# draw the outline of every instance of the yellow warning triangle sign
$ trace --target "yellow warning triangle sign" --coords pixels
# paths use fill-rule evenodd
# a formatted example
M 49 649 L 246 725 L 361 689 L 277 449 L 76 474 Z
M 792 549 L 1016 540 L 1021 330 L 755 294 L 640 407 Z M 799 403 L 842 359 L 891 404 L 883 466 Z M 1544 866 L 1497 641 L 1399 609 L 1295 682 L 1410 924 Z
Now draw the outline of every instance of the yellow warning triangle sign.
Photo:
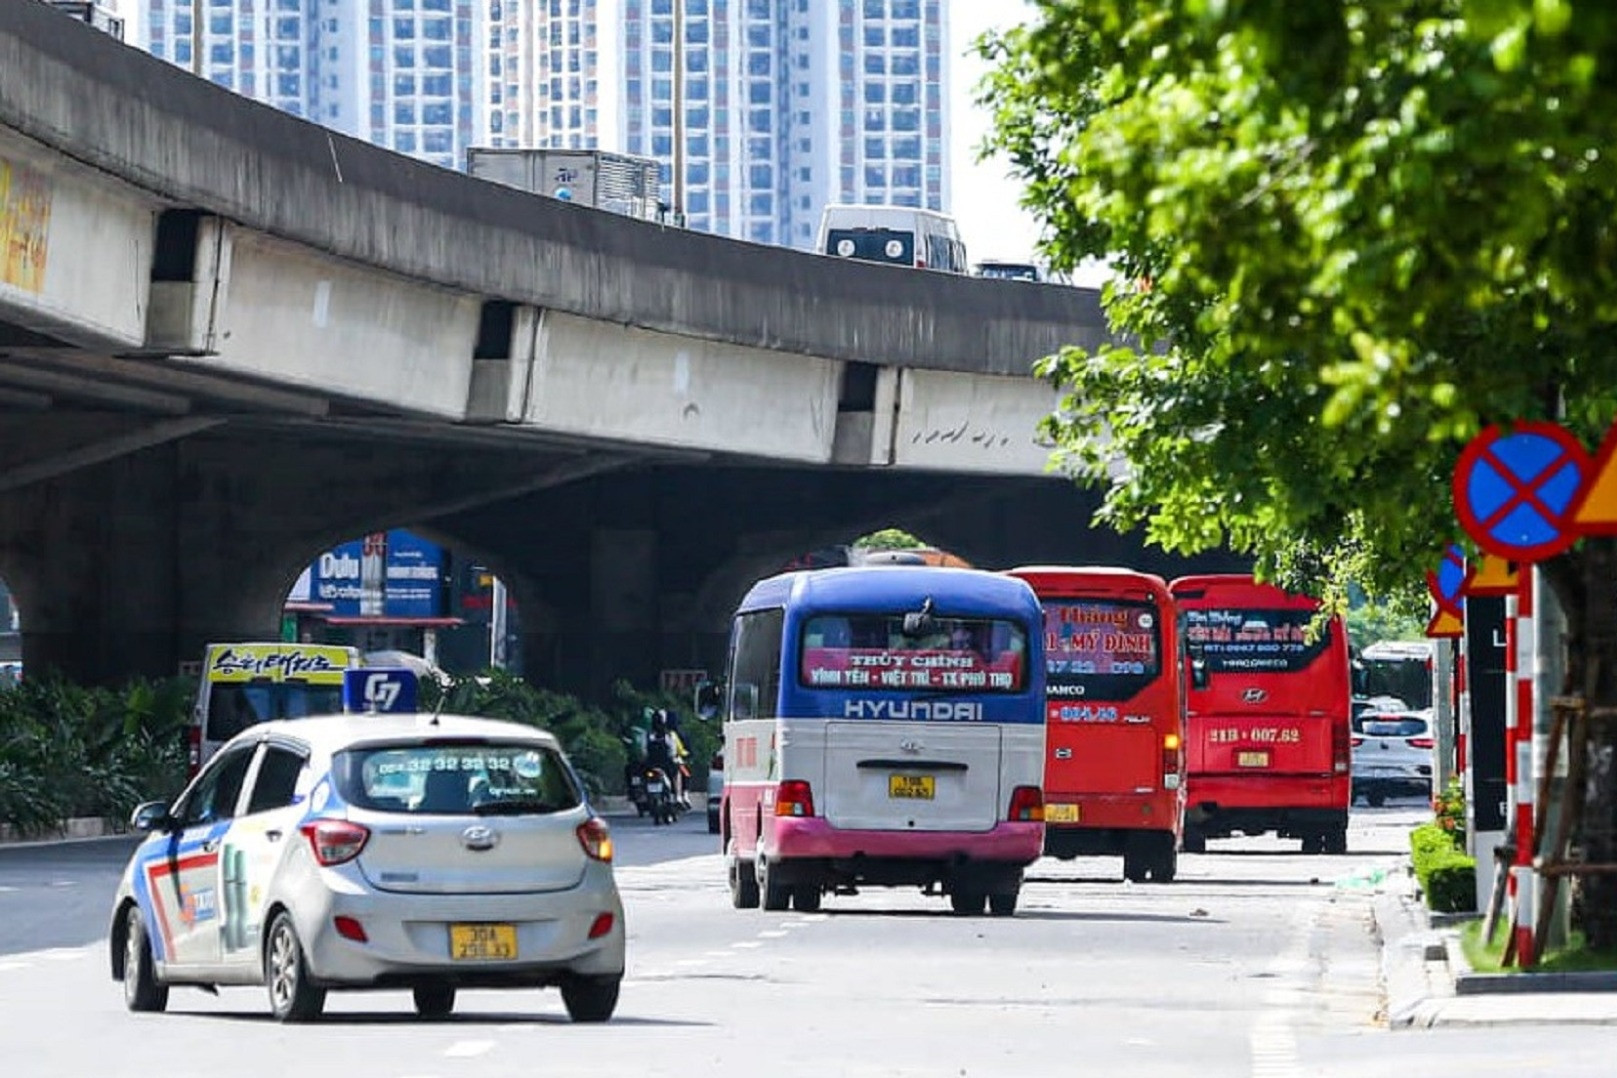
M 1426 627 L 1425 635 L 1429 637 L 1457 637 L 1463 635 L 1464 626 L 1461 617 L 1451 612 L 1440 608 L 1436 611 Z
M 1617 459 L 1617 422 L 1608 430 L 1596 455 L 1589 476 L 1574 502 L 1567 521 L 1572 531 L 1583 534 L 1617 534 Z
M 1519 586 L 1519 571 L 1516 563 L 1492 554 L 1484 554 L 1480 568 L 1472 571 L 1463 588 L 1466 595 L 1489 596 L 1514 594 Z

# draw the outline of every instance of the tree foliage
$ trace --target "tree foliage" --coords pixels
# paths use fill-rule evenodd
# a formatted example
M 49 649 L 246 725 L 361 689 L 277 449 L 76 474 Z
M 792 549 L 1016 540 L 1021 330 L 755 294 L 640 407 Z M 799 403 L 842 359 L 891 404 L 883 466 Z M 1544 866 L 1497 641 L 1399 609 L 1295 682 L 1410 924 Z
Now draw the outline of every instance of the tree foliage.
M 1617 405 L 1617 8 L 1554 0 L 1042 0 L 1028 25 L 980 43 L 995 68 L 981 91 L 996 120 L 987 150 L 1005 153 L 1026 185 L 1025 202 L 1046 225 L 1043 254 L 1057 270 L 1102 255 L 1118 270 L 1103 299 L 1116 342 L 1090 352 L 1070 347 L 1040 367 L 1066 393 L 1047 427 L 1072 475 L 1105 488 L 1105 519 L 1182 553 L 1223 546 L 1254 555 L 1261 574 L 1343 601 L 1348 580 L 1381 595 L 1414 589 L 1448 542 L 1462 538 L 1449 488 L 1459 450 L 1488 423 L 1559 419 L 1589 447 L 1599 443 Z M 1569 687 L 1594 705 L 1617 706 L 1617 542 L 1587 539 L 1542 566 L 1569 619 Z M 1586 834 L 1592 860 L 1617 860 L 1617 785 L 1609 729 L 1595 735 Z M 1590 890 L 1611 889 L 1599 907 L 1617 909 L 1617 886 L 1592 879 Z M 1617 940 L 1617 913 L 1599 934 Z
M 1447 488 L 1458 449 L 1488 422 L 1553 417 L 1564 400 L 1569 424 L 1588 442 L 1597 440 L 1617 407 L 1617 340 L 1606 329 L 1616 312 L 1617 86 L 1601 55 L 1576 52 L 1570 42 L 1610 42 L 1610 16 L 1577 8 L 1580 32 L 1531 13 L 1561 5 L 1447 0 L 1284 3 L 1046 0 L 1035 23 L 984 43 L 997 68 L 983 91 L 997 118 L 991 147 L 1006 153 L 1027 184 L 1026 202 L 1047 224 L 1044 254 L 1063 269 L 1089 256 L 1109 256 L 1120 274 L 1107 295 L 1107 313 L 1123 342 L 1088 353 L 1070 348 L 1043 368 L 1070 392 L 1049 425 L 1074 473 L 1108 485 L 1105 514 L 1120 527 L 1145 526 L 1150 540 L 1180 552 L 1225 545 L 1257 555 L 1265 572 L 1321 585 L 1352 577 L 1380 591 L 1401 586 L 1435 564 L 1444 543 L 1459 537 Z

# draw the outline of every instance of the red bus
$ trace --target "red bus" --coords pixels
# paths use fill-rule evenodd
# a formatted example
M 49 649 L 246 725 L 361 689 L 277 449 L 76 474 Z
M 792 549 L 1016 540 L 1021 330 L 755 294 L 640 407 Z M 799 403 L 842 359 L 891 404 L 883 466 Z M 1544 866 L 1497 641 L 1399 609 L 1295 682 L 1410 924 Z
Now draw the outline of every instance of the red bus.
M 1081 855 L 1122 855 L 1125 878 L 1166 882 L 1174 879 L 1185 804 L 1184 773 L 1183 678 L 1173 603 L 1166 582 L 1160 577 L 1123 568 L 1034 566 L 1007 570 L 1030 583 L 1044 610 L 1046 673 L 1045 854 L 1066 860 Z
M 1175 579 L 1171 586 L 1191 676 L 1187 697 L 1188 790 L 1183 849 L 1201 853 L 1208 838 L 1270 833 L 1301 839 L 1303 853 L 1346 853 L 1351 781 L 1350 664 L 1345 625 L 1333 617 L 1320 633 L 1312 628 L 1319 601 L 1258 582 L 1250 575 L 1197 575 Z

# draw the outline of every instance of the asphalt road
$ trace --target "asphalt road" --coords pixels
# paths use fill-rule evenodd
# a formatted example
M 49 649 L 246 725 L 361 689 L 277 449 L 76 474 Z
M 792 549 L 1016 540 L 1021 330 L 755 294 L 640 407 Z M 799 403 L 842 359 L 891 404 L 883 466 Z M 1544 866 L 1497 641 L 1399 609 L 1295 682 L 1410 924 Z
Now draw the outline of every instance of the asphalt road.
M 224 1059 L 232 1076 L 329 1075 L 410 1078 L 501 1075 L 854 1076 L 1234 1075 L 1429 1076 L 1495 1074 L 1610 1075 L 1609 1030 L 1571 1027 L 1389 1031 L 1380 1023 L 1379 948 L 1370 933 L 1369 894 L 1379 875 L 1403 863 L 1407 829 L 1426 814 L 1412 803 L 1357 813 L 1347 856 L 1301 856 L 1295 842 L 1256 838 L 1212 842 L 1208 854 L 1184 857 L 1179 882 L 1126 885 L 1116 858 L 1036 864 L 1014 919 L 953 917 L 944 900 L 903 889 L 829 898 L 817 915 L 731 910 L 720 862 L 698 812 L 670 830 L 632 819 L 614 820 L 629 930 L 630 966 L 617 1016 L 607 1026 L 571 1026 L 554 991 L 466 992 L 446 1022 L 420 1022 L 404 993 L 333 994 L 321 1024 L 286 1028 L 270 1022 L 260 989 L 175 990 L 167 1015 L 128 1015 L 106 969 L 103 924 L 127 841 L 0 851 L 0 922 L 0 1053 L 6 1075 L 217 1075 Z M 13 940 L 28 937 L 49 943 L 18 949 Z

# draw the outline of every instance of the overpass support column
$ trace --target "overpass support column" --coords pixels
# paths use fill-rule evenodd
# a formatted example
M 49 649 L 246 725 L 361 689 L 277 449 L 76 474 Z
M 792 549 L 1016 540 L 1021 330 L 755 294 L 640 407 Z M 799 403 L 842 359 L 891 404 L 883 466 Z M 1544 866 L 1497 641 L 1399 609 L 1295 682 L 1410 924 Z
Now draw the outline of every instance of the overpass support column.
M 55 669 L 77 683 L 116 684 L 133 675 L 172 676 L 182 660 L 198 658 L 201 638 L 213 632 L 234 635 L 274 631 L 276 607 L 255 608 L 251 589 L 239 586 L 254 561 L 252 554 L 185 541 L 206 510 L 197 491 L 182 490 L 177 480 L 177 447 L 165 445 L 0 494 L 0 562 L 18 602 L 24 666 L 30 674 Z M 195 609 L 187 616 L 187 595 Z
M 641 687 L 655 688 L 661 664 L 661 620 L 658 601 L 657 532 L 649 528 L 597 528 L 590 537 L 590 665 L 594 683 L 587 688 L 590 696 L 605 699 L 613 682 L 624 678 Z

